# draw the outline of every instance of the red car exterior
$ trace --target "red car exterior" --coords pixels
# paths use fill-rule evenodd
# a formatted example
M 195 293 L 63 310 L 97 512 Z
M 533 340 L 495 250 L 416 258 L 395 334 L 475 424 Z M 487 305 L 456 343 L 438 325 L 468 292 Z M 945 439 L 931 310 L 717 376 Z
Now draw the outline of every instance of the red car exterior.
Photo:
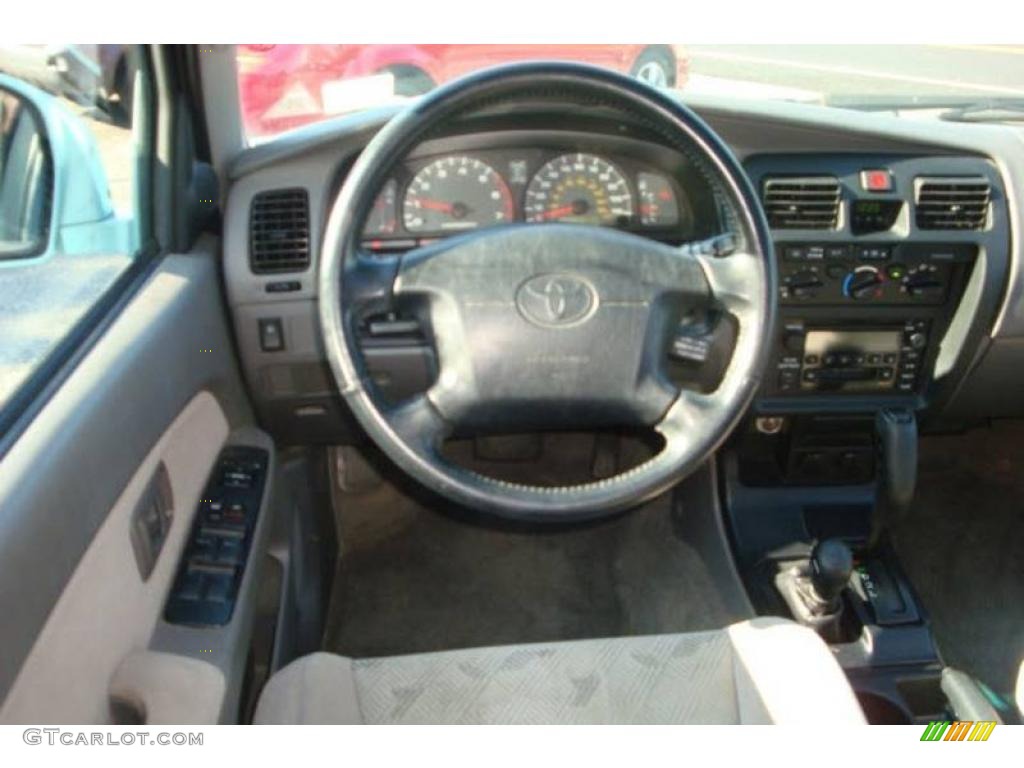
M 346 111 L 337 104 L 325 104 L 325 93 L 343 81 L 390 73 L 395 95 L 408 96 L 423 93 L 434 86 L 476 70 L 501 63 L 539 59 L 576 61 L 602 66 L 660 86 L 682 87 L 686 80 L 689 61 L 681 45 L 559 45 L 462 44 L 456 45 L 238 45 L 237 50 L 240 95 L 244 126 L 250 138 L 273 134 Z M 368 94 L 366 106 L 381 99 Z

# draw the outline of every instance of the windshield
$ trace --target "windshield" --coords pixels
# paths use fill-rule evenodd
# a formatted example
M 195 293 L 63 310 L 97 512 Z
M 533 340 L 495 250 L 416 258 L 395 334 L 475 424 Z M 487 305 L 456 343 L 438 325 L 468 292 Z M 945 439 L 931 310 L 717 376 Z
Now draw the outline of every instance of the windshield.
M 443 83 L 482 68 L 508 62 L 542 59 L 575 61 L 605 67 L 679 94 L 798 101 L 837 107 L 878 110 L 955 119 L 1006 119 L 1020 116 L 1024 90 L 1024 47 L 968 45 L 903 46 L 823 45 L 678 45 L 610 44 L 522 45 L 500 44 L 279 45 L 243 44 L 236 51 L 243 124 L 251 143 L 263 140 L 287 130 L 354 111 L 395 103 L 420 95 Z

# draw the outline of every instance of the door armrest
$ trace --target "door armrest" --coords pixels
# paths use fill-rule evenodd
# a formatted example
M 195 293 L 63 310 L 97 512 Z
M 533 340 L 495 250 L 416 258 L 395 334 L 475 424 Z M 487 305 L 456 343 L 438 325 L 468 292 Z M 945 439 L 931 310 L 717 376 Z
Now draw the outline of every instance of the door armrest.
M 132 653 L 122 661 L 113 674 L 109 689 L 112 711 L 126 716 L 119 718 L 133 720 L 146 724 L 216 724 L 219 720 L 226 690 L 225 678 L 220 669 L 204 661 L 180 655 L 149 651 Z

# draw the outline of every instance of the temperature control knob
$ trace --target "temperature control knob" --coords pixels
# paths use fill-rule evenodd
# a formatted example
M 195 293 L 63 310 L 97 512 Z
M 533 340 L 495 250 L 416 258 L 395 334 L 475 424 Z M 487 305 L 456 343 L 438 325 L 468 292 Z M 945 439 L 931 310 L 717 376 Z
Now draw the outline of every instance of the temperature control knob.
M 865 266 L 857 269 L 847 274 L 843 281 L 843 293 L 846 297 L 856 300 L 866 300 L 879 297 L 884 279 L 876 268 Z

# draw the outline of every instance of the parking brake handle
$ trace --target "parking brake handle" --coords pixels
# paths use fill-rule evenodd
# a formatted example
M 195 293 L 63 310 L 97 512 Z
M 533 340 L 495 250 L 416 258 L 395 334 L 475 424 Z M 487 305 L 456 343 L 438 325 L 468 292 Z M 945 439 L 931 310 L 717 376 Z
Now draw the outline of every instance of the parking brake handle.
M 878 438 L 881 463 L 876 508 L 873 519 L 870 548 L 877 544 L 881 533 L 893 522 L 909 510 L 915 492 L 918 460 L 918 435 L 916 417 L 909 408 L 884 408 L 876 414 L 875 427 Z

